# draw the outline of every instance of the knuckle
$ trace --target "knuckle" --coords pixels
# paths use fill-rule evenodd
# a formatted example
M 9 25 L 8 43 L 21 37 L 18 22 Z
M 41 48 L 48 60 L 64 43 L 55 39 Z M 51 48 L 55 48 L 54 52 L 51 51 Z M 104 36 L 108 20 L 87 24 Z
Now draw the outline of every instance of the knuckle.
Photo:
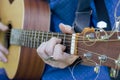
M 49 41 L 51 43 L 52 43 L 56 42 L 57 38 L 56 37 L 52 37 Z
M 44 51 L 47 53 L 53 53 L 54 45 L 52 45 L 49 41 L 45 47 Z
M 49 40 L 52 42 L 58 43 L 61 42 L 61 39 L 54 37 L 53 37 Z
M 54 58 L 56 60 L 62 60 L 62 56 L 58 55 L 55 55 Z
M 62 50 L 62 53 L 65 48 L 62 44 L 58 44 L 56 45 L 55 46 L 54 52 L 55 51 L 60 51 L 61 52 Z
M 53 37 L 49 40 L 53 40 L 54 41 L 58 39 L 55 37 Z
M 50 48 L 45 48 L 45 52 L 48 53 L 52 53 L 52 49 Z
M 44 49 L 45 42 L 41 43 L 41 44 L 37 49 L 38 54 L 39 53 L 43 53 Z
M 57 48 L 61 48 L 63 46 L 60 44 L 58 44 L 54 47 Z

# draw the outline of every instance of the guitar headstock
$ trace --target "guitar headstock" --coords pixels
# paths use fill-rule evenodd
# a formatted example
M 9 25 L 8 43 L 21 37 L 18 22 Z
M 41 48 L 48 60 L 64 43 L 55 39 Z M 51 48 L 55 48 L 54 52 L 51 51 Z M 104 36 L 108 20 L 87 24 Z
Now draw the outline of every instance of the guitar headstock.
M 95 64 L 103 65 L 108 66 L 113 68 L 118 69 L 120 68 L 120 35 L 119 37 L 120 33 L 120 32 L 115 32 L 105 31 L 99 32 L 101 31 L 95 31 L 95 29 L 93 28 L 90 28 L 83 30 L 83 32 L 79 34 L 78 39 L 79 37 L 78 41 L 77 48 L 78 55 L 82 58 L 84 64 L 85 61 L 85 64 L 90 64 L 95 66 Z

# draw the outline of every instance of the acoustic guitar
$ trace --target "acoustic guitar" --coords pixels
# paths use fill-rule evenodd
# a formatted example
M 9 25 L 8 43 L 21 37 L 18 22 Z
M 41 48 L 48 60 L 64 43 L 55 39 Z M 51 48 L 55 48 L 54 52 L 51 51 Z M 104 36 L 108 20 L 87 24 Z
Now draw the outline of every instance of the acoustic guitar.
M 86 27 L 82 33 L 78 33 L 70 35 L 68 34 L 64 34 L 49 32 L 50 18 L 50 11 L 48 6 L 46 2 L 42 0 L 1 0 L 0 3 L 0 14 L 1 20 L 3 23 L 12 27 L 9 31 L 5 33 L 1 33 L 1 38 L 0 36 L 1 41 L 4 45 L 9 44 L 11 44 L 7 46 L 9 47 L 9 52 L 10 52 L 8 56 L 6 56 L 8 59 L 8 63 L 0 63 L 0 67 L 1 66 L 5 69 L 7 74 L 10 79 L 17 79 L 21 80 L 22 79 L 27 80 L 32 79 L 30 80 L 35 80 L 39 79 L 44 69 L 44 64 L 40 58 L 36 53 L 36 50 L 32 48 L 37 48 L 41 43 L 48 40 L 52 37 L 57 37 L 62 39 L 62 44 L 66 45 L 67 47 L 66 52 L 76 55 L 78 55 L 82 58 L 83 62 L 83 64 L 92 64 L 92 66 L 96 65 L 96 64 L 108 66 L 113 68 L 118 69 L 120 68 L 120 55 L 119 57 L 120 51 L 120 43 L 119 45 L 120 39 L 120 32 L 113 32 L 115 31 L 109 32 L 104 31 L 100 32 L 99 30 L 97 31 L 96 32 L 94 28 L 88 29 Z M 6 37 L 5 39 L 2 37 Z
M 48 32 L 49 31 L 50 21 L 50 11 L 48 3 L 44 0 L 0 0 L 0 19 L 2 23 L 8 25 L 14 29 L 32 30 L 44 31 Z M 12 29 L 10 29 L 7 33 L 7 35 L 3 34 L 5 33 L 0 32 L 0 43 L 1 41 L 4 46 L 7 42 L 7 44 L 9 48 L 9 55 L 5 57 L 9 58 L 7 63 L 4 63 L 0 62 L 0 66 L 5 69 L 5 70 L 7 74 L 10 79 L 29 80 L 39 80 L 43 72 L 44 68 L 44 63 L 37 54 L 36 51 L 36 49 L 32 48 L 16 46 L 17 45 L 9 45 L 9 40 L 8 42 L 11 33 L 12 33 L 17 36 L 19 36 L 18 34 L 12 32 L 15 32 L 10 30 Z M 22 37 L 18 39 L 23 39 L 23 36 L 21 36 Z M 40 44 L 39 44 L 35 47 L 37 48 Z M 28 44 L 32 45 L 31 42 Z M 13 40 L 13 41 L 14 42 L 16 40 Z M 17 38 L 13 38 L 15 39 Z

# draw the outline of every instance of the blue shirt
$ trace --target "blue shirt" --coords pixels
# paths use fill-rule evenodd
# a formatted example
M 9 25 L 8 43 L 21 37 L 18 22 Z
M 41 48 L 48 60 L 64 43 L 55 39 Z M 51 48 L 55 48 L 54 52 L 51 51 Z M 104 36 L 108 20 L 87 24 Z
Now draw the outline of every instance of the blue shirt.
M 62 69 L 54 68 L 48 65 L 46 65 L 45 70 L 42 77 L 42 80 L 110 80 L 108 68 L 107 70 L 107 67 L 101 66 L 100 69 L 99 73 L 97 75 L 94 71 L 94 67 L 82 65 L 80 64 L 78 64 L 78 65 L 65 68 L 66 69 Z M 52 14 L 51 17 L 51 31 L 58 32 L 60 32 L 60 30 L 58 26 L 61 22 L 65 24 L 71 25 L 72 27 L 73 20 L 74 22 L 76 7 L 77 9 L 77 4 L 78 0 L 50 0 L 50 6 Z M 115 19 L 114 21 L 114 12 L 115 6 L 118 2 L 118 0 L 105 0 L 105 2 L 109 15 L 112 27 L 113 27 Z M 96 26 L 97 20 L 95 8 L 94 3 L 93 1 L 91 4 L 92 11 L 93 9 L 92 19 L 93 25 Z M 6 73 L 2 70 L 4 69 L 0 69 L 0 80 L 8 80 L 4 73 Z M 120 16 L 120 5 L 117 12 L 117 16 Z
M 109 72 L 107 67 L 103 66 L 100 67 L 100 71 L 97 75 L 94 71 L 94 67 L 82 65 L 80 64 L 78 64 L 78 65 L 70 67 L 68 67 L 64 69 L 53 68 L 48 65 L 46 65 L 44 73 L 42 77 L 42 80 L 110 80 Z M 59 26 L 58 26 L 61 22 L 65 24 L 71 25 L 72 27 L 73 20 L 74 22 L 76 7 L 77 9 L 77 4 L 78 0 L 50 0 L 50 7 L 52 12 L 51 23 L 51 31 L 58 32 L 60 32 Z M 114 15 L 114 11 L 116 4 L 117 6 L 118 0 L 105 0 L 106 7 L 109 14 L 108 13 L 110 20 L 112 28 L 114 25 L 115 20 Z M 94 4 L 94 2 L 91 3 L 92 13 L 93 11 L 92 16 L 92 18 L 93 26 L 96 27 L 97 19 L 96 12 Z M 120 5 L 119 8 L 117 11 L 117 16 L 120 16 Z M 70 71 L 73 70 L 72 72 Z M 73 69 L 74 67 L 74 71 Z M 101 5 L 102 7 L 102 4 Z

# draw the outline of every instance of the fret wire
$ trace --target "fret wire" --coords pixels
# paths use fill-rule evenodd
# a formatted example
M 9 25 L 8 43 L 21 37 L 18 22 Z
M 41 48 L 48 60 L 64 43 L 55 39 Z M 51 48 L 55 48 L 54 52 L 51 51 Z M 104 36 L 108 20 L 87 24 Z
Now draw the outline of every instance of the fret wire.
M 39 34 L 40 36 L 40 34 L 40 30 L 37 35 L 38 39 L 37 37 L 37 47 L 41 44 L 39 43 L 40 41 L 39 42 L 40 38 Z
M 36 31 L 33 33 L 35 33 L 34 38 L 34 46 L 33 46 L 35 49 L 35 45 L 36 37 Z
M 29 47 L 31 47 L 31 31 L 29 31 L 29 37 L 30 35 L 29 42 Z
M 25 31 L 25 46 L 27 46 L 27 38 L 28 38 L 27 34 L 27 30 L 23 30 Z
M 20 38 L 21 42 L 22 46 L 23 44 L 23 37 L 24 35 L 22 30 L 22 37 Z
M 37 35 L 38 31 L 37 31 L 36 36 L 35 45 L 36 49 L 39 45 L 38 44 L 38 33 Z
M 34 41 L 33 43 L 34 39 L 34 33 L 32 29 L 31 33 L 32 31 L 32 35 L 31 40 L 32 38 L 31 43 L 31 48 L 33 48 L 33 45 Z M 33 41 L 32 42 L 32 40 L 33 40 Z
M 33 40 L 32 42 L 33 38 L 32 40 L 33 36 L 33 32 L 31 30 L 31 39 L 30 46 L 32 49 L 32 44 Z
M 41 41 L 42 44 L 44 37 L 44 32 L 42 32 Z
M 24 47 L 26 44 L 26 31 L 24 29 L 23 33 L 24 31 L 23 35 L 24 33 Z
M 28 39 L 27 37 L 28 41 L 27 44 L 30 48 L 30 42 L 31 44 L 30 40 L 31 42 L 31 31 L 29 29 L 27 32 Z
M 42 37 L 43 33 L 42 32 L 38 32 L 40 33 L 39 36 L 39 44 L 43 43 L 40 41 L 42 41 Z
M 28 36 L 28 42 L 27 43 L 30 48 L 30 32 L 29 30 L 27 34 Z
M 46 40 L 45 41 L 49 40 L 48 39 L 48 32 L 46 32 Z
M 52 35 L 53 38 L 53 32 L 51 33 Z
M 23 31 L 23 39 L 22 37 L 23 40 L 22 42 L 24 47 L 25 43 L 25 31 Z
M 25 46 L 29 45 L 27 43 L 28 40 L 27 31 L 28 30 L 25 30 L 26 34 L 25 33 L 26 37 L 26 45 Z
M 40 41 L 40 35 L 41 35 L 39 30 L 37 35 L 38 35 L 37 43 L 37 47 L 41 44 Z
M 17 39 L 19 39 L 19 44 L 22 44 L 22 40 L 21 42 L 23 35 L 21 30 L 21 36 Z M 19 32 L 19 31 L 18 30 L 18 32 Z
M 19 39 L 19 44 L 22 44 L 21 41 L 22 43 L 21 39 L 22 37 L 22 33 L 21 31 L 21 36 L 17 39 Z
M 57 33 L 57 38 L 59 38 L 59 33 Z
M 24 31 L 25 35 L 25 46 L 27 46 L 27 39 L 26 30 Z
M 22 39 L 22 43 L 23 47 L 25 44 L 24 40 L 25 41 L 24 37 L 25 38 L 24 34 L 25 35 L 23 30 L 22 34 L 23 33 Z
M 32 36 L 31 31 L 29 31 L 29 37 L 30 35 L 29 42 L 29 47 L 31 47 L 31 34 Z
M 29 31 L 27 31 L 27 36 L 28 36 L 27 40 L 28 38 L 27 44 L 29 47 L 29 37 L 30 39 L 29 35 Z
M 22 36 L 21 41 L 22 39 L 22 44 L 24 47 L 24 31 L 22 31 Z
M 65 42 L 66 34 L 64 34 L 63 43 L 64 46 L 65 44 Z
M 20 42 L 22 45 L 23 39 L 22 41 L 23 36 L 23 32 L 20 34 L 22 35 L 20 39 L 18 39 L 22 42 Z

